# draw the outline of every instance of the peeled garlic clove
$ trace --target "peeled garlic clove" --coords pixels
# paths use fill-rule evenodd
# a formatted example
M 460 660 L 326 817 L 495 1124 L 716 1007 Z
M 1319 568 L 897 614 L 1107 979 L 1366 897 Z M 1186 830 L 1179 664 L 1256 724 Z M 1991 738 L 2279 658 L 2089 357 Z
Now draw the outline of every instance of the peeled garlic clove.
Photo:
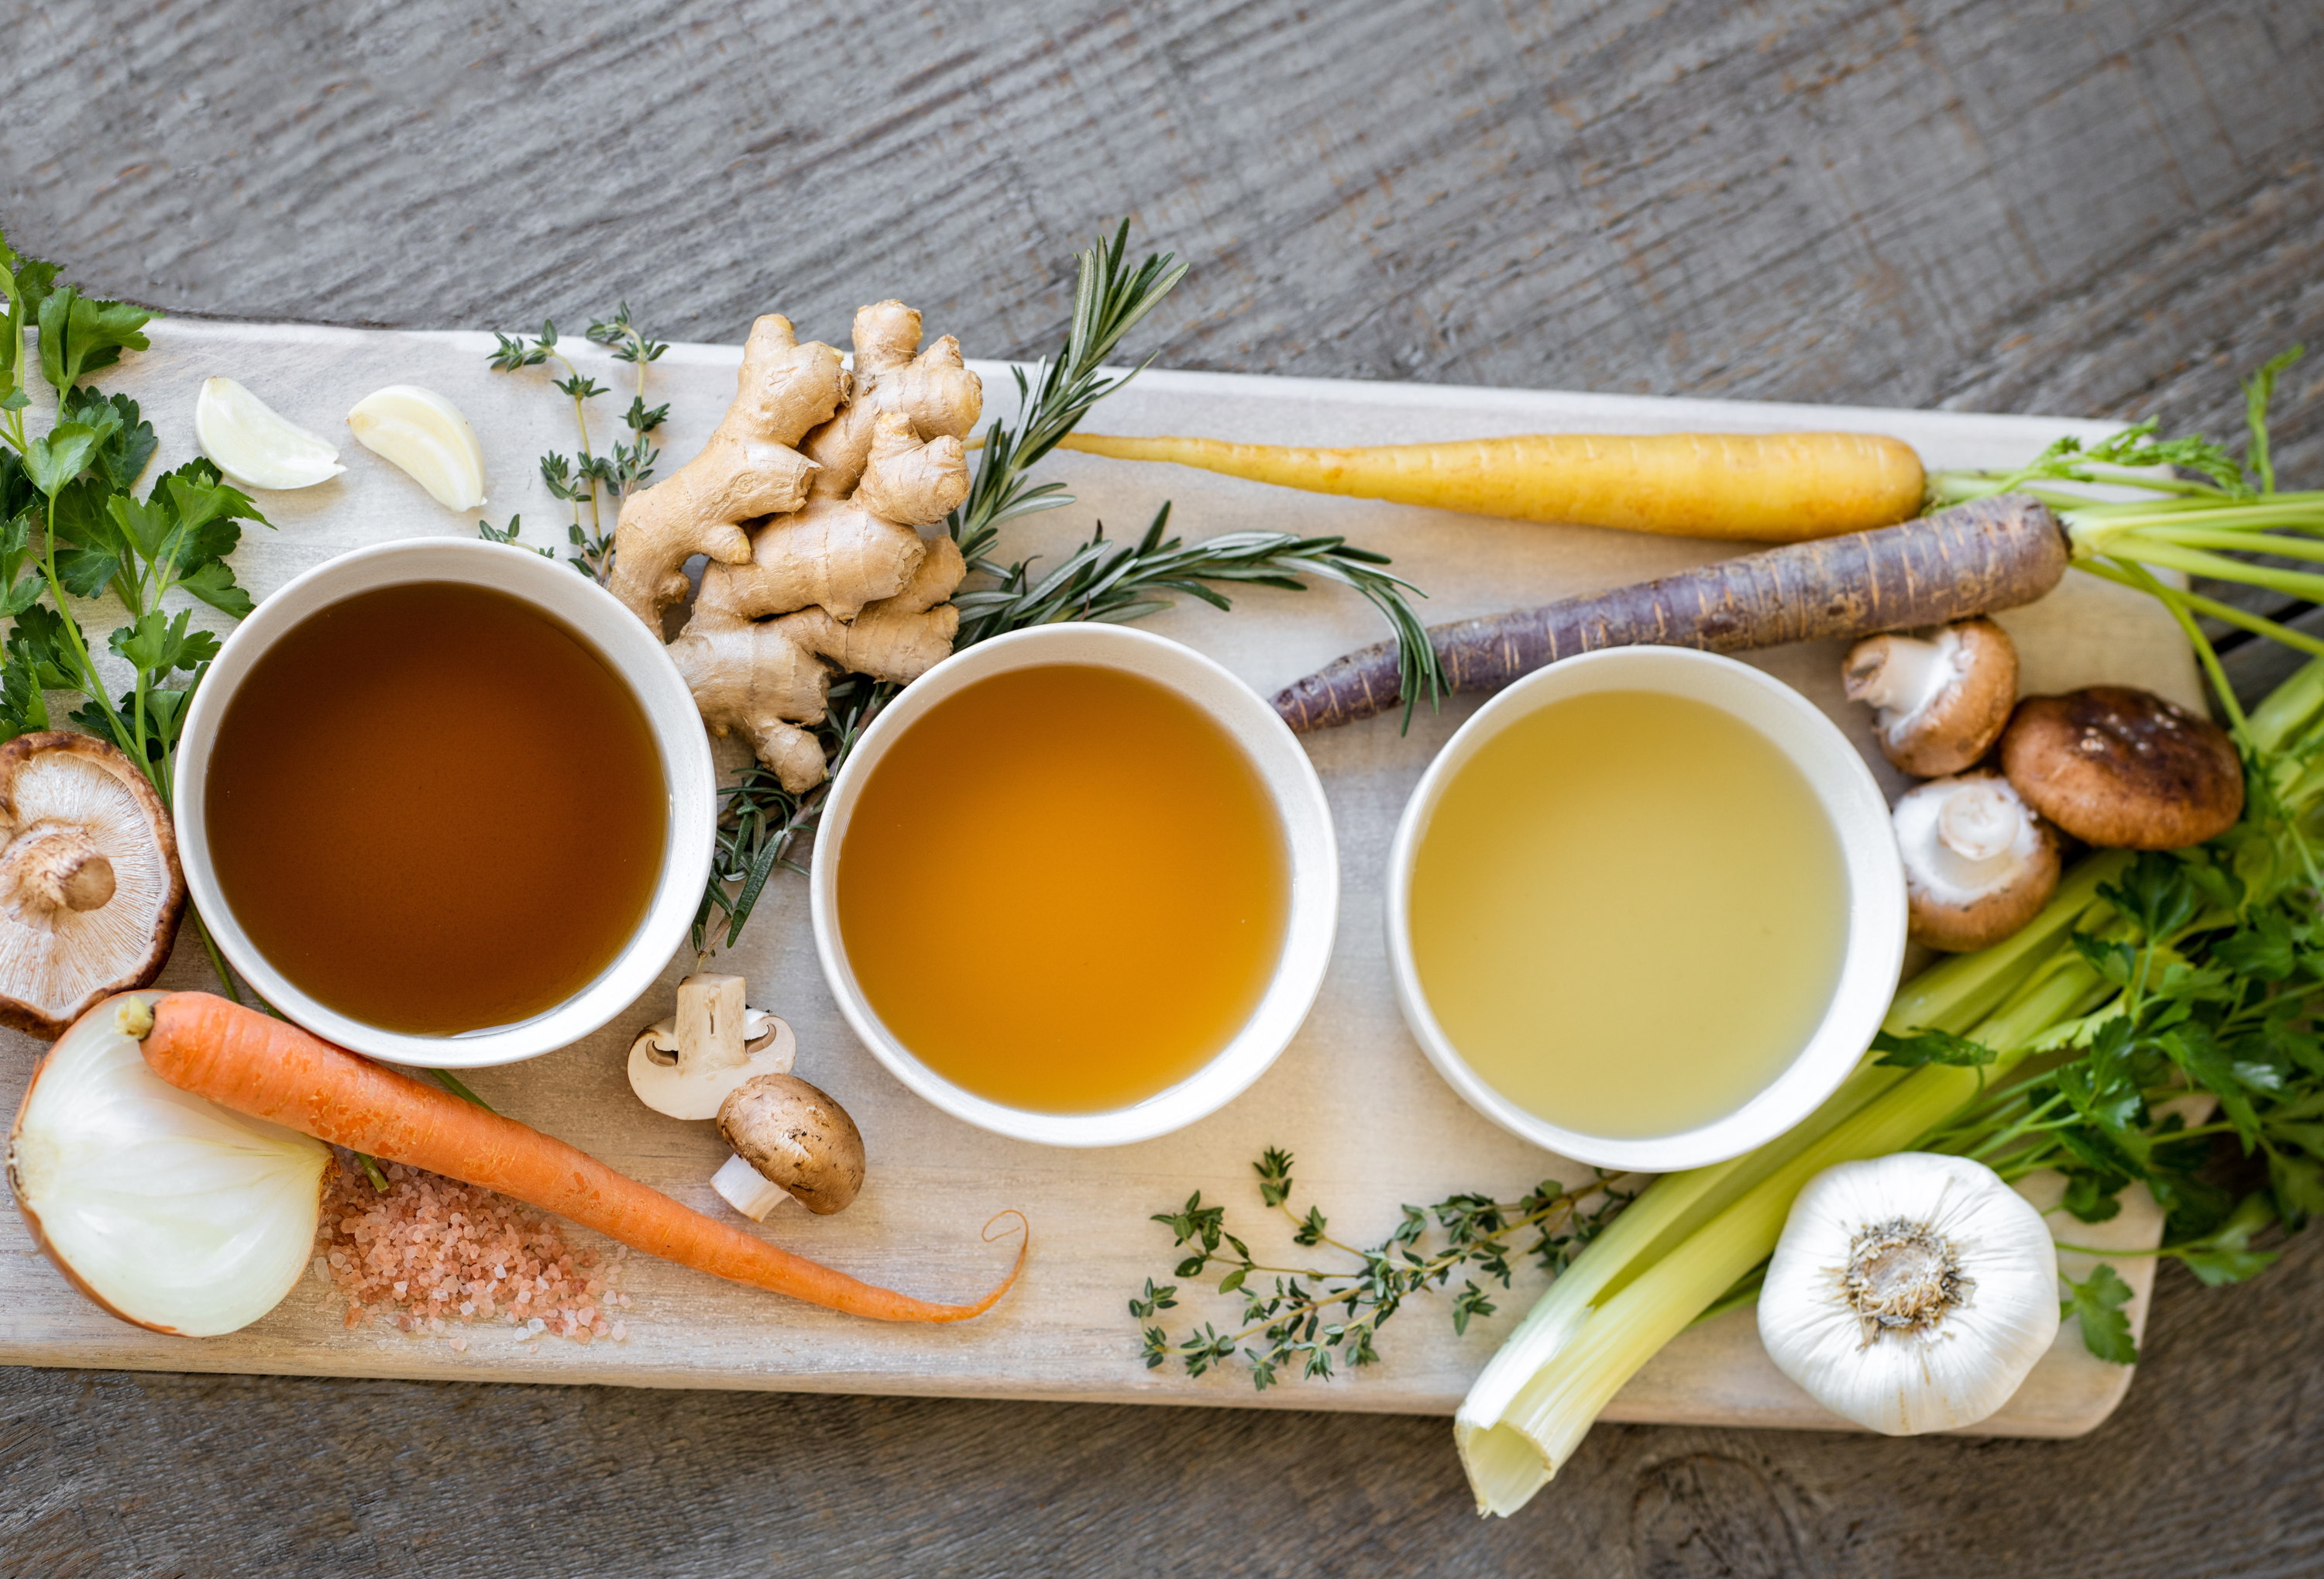
M 337 463 L 337 449 L 322 438 L 282 418 L 235 380 L 216 375 L 205 380 L 198 391 L 195 418 L 196 438 L 200 449 L 229 479 L 244 485 L 272 491 L 309 487 L 341 474 L 346 468 Z
M 456 512 L 476 509 L 485 503 L 484 468 L 479 443 L 467 420 L 447 398 L 419 385 L 400 384 L 384 387 L 362 401 L 349 412 L 347 421 L 363 445 L 412 476 L 440 503 Z

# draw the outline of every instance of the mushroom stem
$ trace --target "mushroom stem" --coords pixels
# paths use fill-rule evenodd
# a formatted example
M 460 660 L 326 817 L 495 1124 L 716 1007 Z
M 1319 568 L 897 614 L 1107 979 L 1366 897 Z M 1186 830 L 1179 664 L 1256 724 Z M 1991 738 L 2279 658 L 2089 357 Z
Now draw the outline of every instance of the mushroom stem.
M 1936 823 L 1940 840 L 1953 852 L 1970 863 L 1987 863 L 2009 852 L 2022 836 L 2029 821 L 2024 807 L 1995 780 L 1968 780 L 1945 798 Z
M 1848 698 L 1868 703 L 1886 716 L 1918 714 L 1955 678 L 1960 640 L 1955 632 L 1945 628 L 1932 641 L 1895 633 L 1863 641 L 1851 653 L 1843 679 Z
M 762 1176 L 750 1161 L 739 1154 L 732 1154 L 711 1178 L 714 1190 L 739 1213 L 755 1222 L 763 1222 L 774 1208 L 791 1197 L 788 1191 Z
M 100 909 L 112 900 L 117 885 L 112 863 L 85 837 L 67 828 L 35 832 L 14 840 L 0 858 L 0 886 L 13 887 L 34 907 L 85 912 Z

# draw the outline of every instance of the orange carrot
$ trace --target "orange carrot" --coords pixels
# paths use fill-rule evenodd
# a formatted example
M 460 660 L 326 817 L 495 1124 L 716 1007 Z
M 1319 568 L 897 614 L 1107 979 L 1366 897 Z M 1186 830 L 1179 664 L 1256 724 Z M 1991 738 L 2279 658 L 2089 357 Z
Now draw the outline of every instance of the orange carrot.
M 1059 448 L 1122 459 L 1170 462 L 1302 489 L 1517 519 L 1725 540 L 1801 541 L 1893 524 L 1912 516 L 1922 501 L 1924 472 L 1914 450 L 1897 439 L 1874 434 L 1801 432 L 1760 434 L 1540 435 L 1379 447 L 1314 448 L 1243 444 L 1209 439 L 1068 434 Z
M 1030 1233 L 1006 1279 L 973 1305 L 931 1303 L 862 1282 L 702 1214 L 553 1138 L 329 1044 L 288 1023 L 204 993 L 174 993 L 153 1004 L 153 1026 L 142 1043 L 144 1058 L 161 1080 L 226 1107 L 283 1125 L 320 1140 L 494 1190 L 583 1224 L 638 1250 L 688 1267 L 844 1312 L 883 1320 L 945 1323 L 970 1319 L 986 1311 L 1012 1286 L 1022 1269 Z

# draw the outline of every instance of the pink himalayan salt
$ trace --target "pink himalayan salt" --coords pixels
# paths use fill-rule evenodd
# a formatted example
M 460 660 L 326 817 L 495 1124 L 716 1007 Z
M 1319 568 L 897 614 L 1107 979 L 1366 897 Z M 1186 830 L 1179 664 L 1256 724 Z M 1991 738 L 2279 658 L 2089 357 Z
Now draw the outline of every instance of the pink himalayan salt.
M 602 1260 L 595 1250 L 572 1251 L 554 1221 L 498 1194 L 398 1164 L 383 1165 L 390 1187 L 380 1192 L 344 1150 L 327 1182 L 318 1243 L 335 1285 L 347 1300 L 345 1325 L 351 1329 L 379 1315 L 404 1333 L 436 1335 L 481 1321 L 521 1327 L 521 1340 L 549 1333 L 586 1345 L 596 1338 L 626 1341 L 626 1324 L 604 1320 L 603 1307 L 632 1303 L 610 1283 L 626 1252 L 619 1248 Z M 467 1339 L 454 1335 L 449 1346 L 465 1352 Z

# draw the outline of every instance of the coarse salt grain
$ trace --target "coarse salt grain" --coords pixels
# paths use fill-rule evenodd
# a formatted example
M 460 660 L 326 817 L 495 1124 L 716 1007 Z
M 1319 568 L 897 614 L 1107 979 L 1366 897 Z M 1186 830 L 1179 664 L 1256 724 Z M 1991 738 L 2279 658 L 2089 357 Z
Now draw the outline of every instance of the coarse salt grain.
M 574 1251 L 553 1220 L 494 1193 L 397 1164 L 387 1165 L 388 1190 L 381 1193 L 360 1172 L 350 1153 L 340 1152 L 326 1193 L 318 1265 L 347 1300 L 344 1324 L 351 1329 L 379 1316 L 406 1334 L 441 1334 L 482 1320 L 521 1327 L 520 1342 L 549 1331 L 583 1344 L 605 1333 L 599 1307 L 629 1298 L 609 1288 L 606 1274 L 586 1275 L 578 1269 L 619 1268 L 624 1252 Z M 467 1340 L 456 1334 L 447 1341 L 455 1351 L 466 1351 Z

